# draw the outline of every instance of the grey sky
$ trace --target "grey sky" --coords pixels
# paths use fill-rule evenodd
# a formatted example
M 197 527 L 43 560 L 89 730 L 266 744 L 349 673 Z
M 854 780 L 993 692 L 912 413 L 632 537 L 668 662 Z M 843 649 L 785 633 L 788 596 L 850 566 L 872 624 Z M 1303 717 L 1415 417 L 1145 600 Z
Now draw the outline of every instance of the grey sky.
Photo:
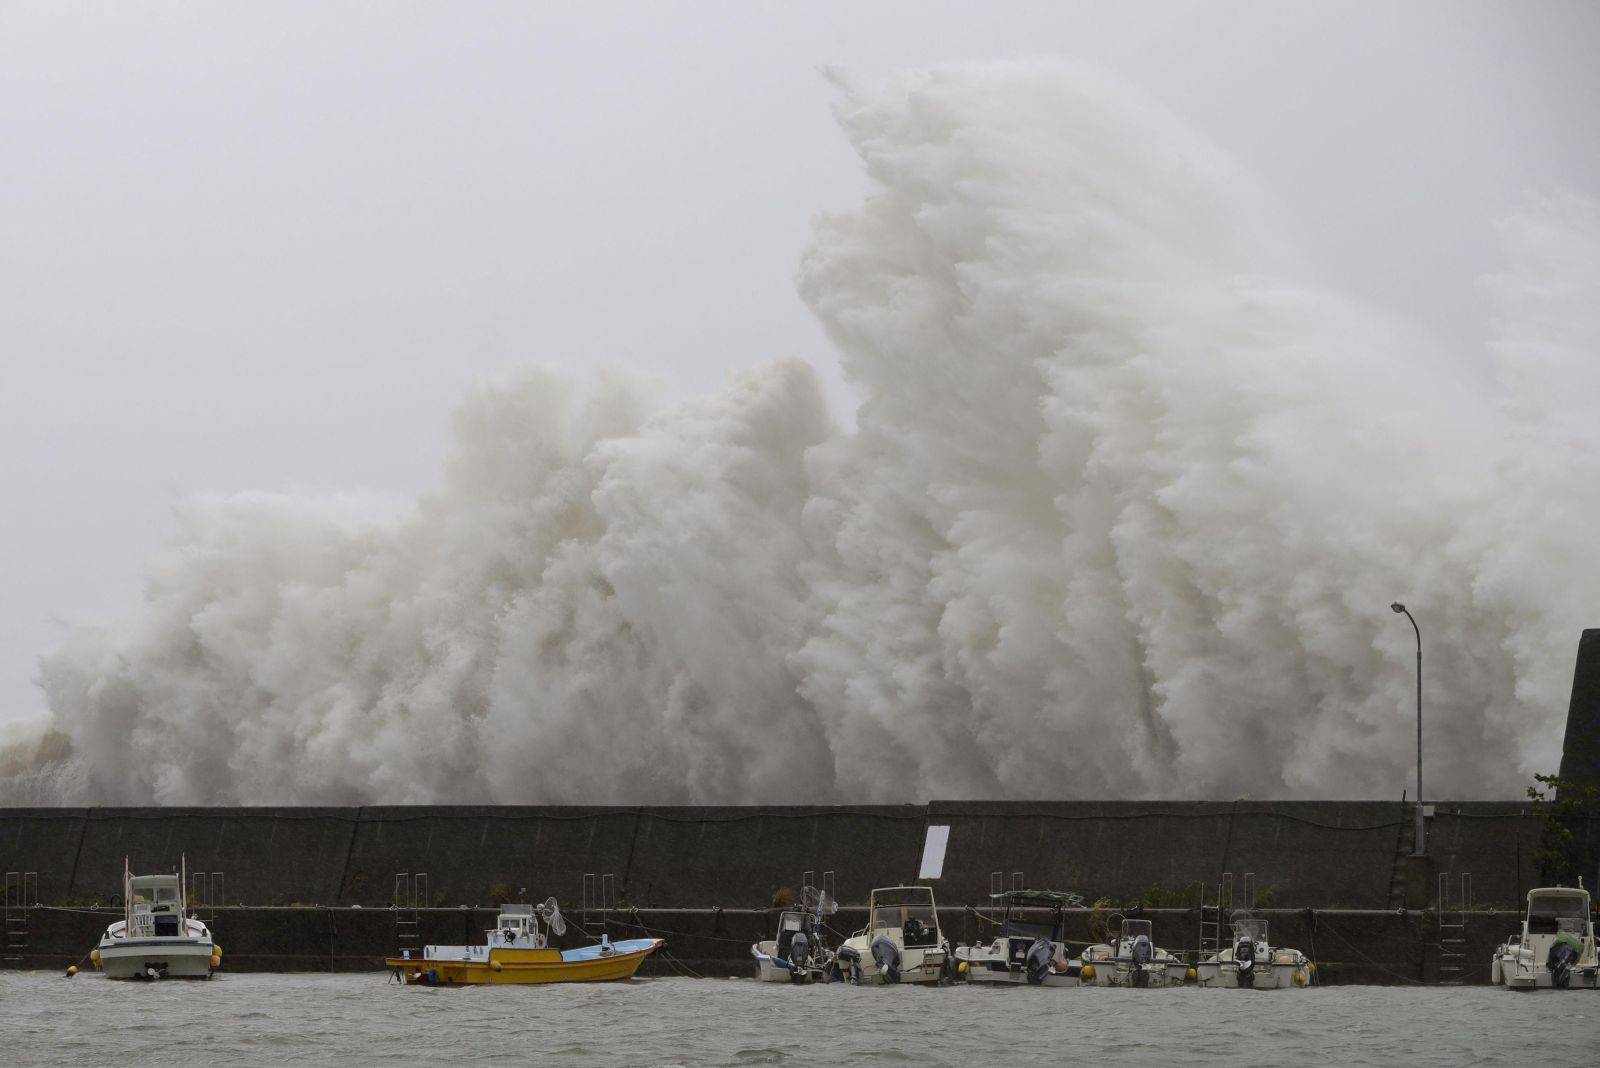
M 826 341 L 794 294 L 793 276 L 815 212 L 853 206 L 866 185 L 832 118 L 824 64 L 874 70 L 952 59 L 1058 55 L 1094 61 L 1147 91 L 1238 157 L 1274 198 L 1324 284 L 1417 320 L 1463 352 L 1463 373 L 1478 373 L 1483 317 L 1474 278 L 1497 267 L 1493 221 L 1527 192 L 1562 186 L 1600 197 L 1599 6 L 1584 3 L 1452 4 L 924 3 L 730 4 L 34 4 L 0 0 L 0 568 L 0 723 L 41 713 L 34 663 L 70 623 L 112 620 L 136 609 L 144 565 L 171 530 L 170 504 L 187 492 L 280 489 L 410 496 L 434 481 L 453 403 L 471 380 L 531 359 L 585 371 L 610 362 L 659 374 L 685 395 L 713 388 L 727 370 L 778 355 L 802 355 L 822 369 L 842 417 L 851 403 Z

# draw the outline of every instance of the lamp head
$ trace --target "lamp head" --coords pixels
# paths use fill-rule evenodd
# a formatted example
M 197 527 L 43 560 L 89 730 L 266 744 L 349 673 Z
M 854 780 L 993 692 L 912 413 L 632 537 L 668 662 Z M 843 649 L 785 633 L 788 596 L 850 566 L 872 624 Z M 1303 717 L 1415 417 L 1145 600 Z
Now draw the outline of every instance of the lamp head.
M 1405 606 L 1398 602 L 1390 604 L 1392 611 L 1398 614 L 1405 611 Z

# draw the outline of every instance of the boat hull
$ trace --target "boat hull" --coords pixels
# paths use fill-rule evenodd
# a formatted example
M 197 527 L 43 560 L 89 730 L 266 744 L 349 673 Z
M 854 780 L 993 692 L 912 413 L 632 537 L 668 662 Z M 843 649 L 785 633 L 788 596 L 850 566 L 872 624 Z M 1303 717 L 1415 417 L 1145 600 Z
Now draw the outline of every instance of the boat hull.
M 1043 981 L 1039 984 L 1030 984 L 1025 973 L 1021 969 L 1013 970 L 1002 962 L 1001 968 L 995 968 L 984 962 L 974 960 L 968 962 L 968 970 L 965 977 L 968 982 L 979 984 L 1002 985 L 1040 985 L 1048 987 L 1075 987 L 1081 985 L 1078 975 L 1068 973 L 1052 972 L 1044 976 Z
M 175 938 L 170 940 L 150 939 L 99 947 L 99 968 L 108 979 L 131 980 L 166 978 L 183 978 L 204 979 L 212 976 L 214 947 L 212 941 L 187 938 Z
M 1516 966 L 1515 962 L 1508 964 L 1502 961 L 1496 961 L 1502 966 L 1501 980 L 1508 989 L 1523 991 L 1562 989 L 1555 987 L 1553 978 L 1547 967 Z M 1589 990 L 1600 989 L 1600 973 L 1593 965 L 1586 968 L 1576 968 L 1571 969 L 1569 985 L 1564 989 L 1577 990 Z
M 1143 968 L 1144 978 L 1140 978 L 1137 973 L 1141 970 L 1139 966 L 1129 963 L 1110 961 L 1104 962 L 1091 962 L 1094 969 L 1093 979 L 1089 985 L 1108 987 L 1138 987 L 1159 988 L 1184 985 L 1187 967 L 1181 963 L 1152 964 Z
M 971 983 L 999 985 L 1038 985 L 1054 987 L 1080 986 L 1080 964 L 1069 960 L 1064 945 L 1057 943 L 1052 945 L 1053 953 L 1050 968 L 1038 983 L 1030 983 L 1025 962 L 1026 954 L 1034 944 L 1025 939 L 1007 939 L 1003 937 L 992 945 L 958 946 L 953 953 L 958 973 Z
M 757 966 L 757 980 L 763 982 L 803 984 L 809 982 L 823 982 L 828 980 L 832 965 L 829 961 L 826 968 L 809 965 L 796 971 L 789 963 L 774 956 L 776 949 L 775 941 L 770 940 L 752 944 L 752 954 Z
M 902 984 L 937 984 L 945 977 L 947 957 L 943 949 L 914 949 L 901 949 L 902 962 L 898 982 Z M 859 981 L 861 985 L 888 985 L 889 981 L 881 971 L 868 945 L 863 945 L 864 940 L 852 938 L 844 944 L 860 953 L 859 967 L 860 973 Z M 845 961 L 840 960 L 841 971 L 848 977 Z
M 1201 986 L 1234 989 L 1257 989 L 1262 990 L 1285 989 L 1309 986 L 1310 972 L 1304 966 L 1291 964 L 1258 965 L 1254 970 L 1253 982 L 1246 984 L 1240 983 L 1238 968 L 1230 962 L 1222 964 L 1203 963 L 1196 968 Z
M 604 982 L 631 979 L 644 961 L 664 945 L 662 939 L 636 939 L 612 944 L 608 947 L 588 947 L 578 950 L 495 948 L 486 953 L 453 957 L 390 958 L 385 962 L 404 983 L 437 986 L 484 985 L 539 985 L 553 983 Z

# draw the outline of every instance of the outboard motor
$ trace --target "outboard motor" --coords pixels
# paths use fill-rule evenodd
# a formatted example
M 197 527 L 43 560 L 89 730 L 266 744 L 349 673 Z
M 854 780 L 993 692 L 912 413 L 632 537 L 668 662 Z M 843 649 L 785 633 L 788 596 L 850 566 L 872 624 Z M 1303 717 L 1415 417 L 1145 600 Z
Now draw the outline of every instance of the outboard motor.
M 789 977 L 792 982 L 802 982 L 809 977 L 806 967 L 810 954 L 810 942 L 808 936 L 802 931 L 794 934 L 790 944 L 789 957 Z
M 1570 988 L 1571 968 L 1580 954 L 1568 940 L 1561 938 L 1552 944 L 1547 957 L 1546 966 L 1551 975 L 1552 987 L 1559 989 L 1566 989 Z
M 1133 962 L 1132 985 L 1138 987 L 1147 987 L 1149 983 L 1149 973 L 1146 969 L 1153 956 L 1152 946 L 1147 936 L 1141 934 L 1136 937 L 1131 947 L 1130 954 Z
M 1039 938 L 1030 946 L 1025 959 L 1024 967 L 1026 979 L 1029 985 L 1041 985 L 1052 970 L 1054 955 L 1054 946 L 1048 939 Z
M 852 983 L 859 984 L 862 978 L 861 959 L 858 951 L 849 945 L 840 947 L 837 956 L 837 961 L 843 978 Z
M 1234 958 L 1236 965 L 1236 977 L 1238 986 L 1247 988 L 1253 987 L 1254 975 L 1254 958 L 1255 948 L 1253 940 L 1249 938 L 1241 938 L 1234 947 Z
M 901 978 L 901 956 L 899 948 L 886 935 L 879 935 L 872 941 L 870 949 L 882 977 L 884 983 L 899 983 Z

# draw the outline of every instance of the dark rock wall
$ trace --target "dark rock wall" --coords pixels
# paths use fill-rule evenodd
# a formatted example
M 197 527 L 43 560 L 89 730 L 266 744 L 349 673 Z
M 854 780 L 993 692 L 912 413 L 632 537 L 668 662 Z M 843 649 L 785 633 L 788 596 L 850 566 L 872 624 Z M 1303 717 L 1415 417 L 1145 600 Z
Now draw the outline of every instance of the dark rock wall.
M 711 808 L 411 807 L 344 809 L 0 809 L 0 870 L 38 872 L 38 900 L 59 906 L 109 902 L 118 893 L 124 855 L 136 871 L 172 870 L 186 853 L 190 872 L 224 872 L 225 904 L 388 907 L 393 901 L 396 873 L 429 873 L 425 905 L 488 905 L 497 890 L 536 900 L 551 895 L 576 908 L 584 873 L 614 876 L 614 901 L 649 908 L 766 908 L 780 888 L 798 888 L 803 870 L 834 871 L 840 901 L 861 904 L 872 887 L 916 881 L 927 826 L 951 827 L 943 874 L 932 883 L 951 905 L 982 904 L 998 871 L 1007 886 L 1016 871 L 1029 886 L 1076 890 L 1090 900 L 1171 905 L 1197 904 L 1201 883 L 1213 891 L 1223 872 L 1252 873 L 1260 903 L 1284 907 L 1389 909 L 1403 903 L 1396 884 L 1408 874 L 1410 810 L 1392 802 L 935 802 L 927 806 Z M 1543 823 L 1527 803 L 1439 803 L 1429 824 L 1430 878 L 1470 873 L 1475 903 L 1515 909 L 1538 877 L 1536 858 Z M 1600 816 L 1570 820 L 1580 843 L 1600 840 Z

